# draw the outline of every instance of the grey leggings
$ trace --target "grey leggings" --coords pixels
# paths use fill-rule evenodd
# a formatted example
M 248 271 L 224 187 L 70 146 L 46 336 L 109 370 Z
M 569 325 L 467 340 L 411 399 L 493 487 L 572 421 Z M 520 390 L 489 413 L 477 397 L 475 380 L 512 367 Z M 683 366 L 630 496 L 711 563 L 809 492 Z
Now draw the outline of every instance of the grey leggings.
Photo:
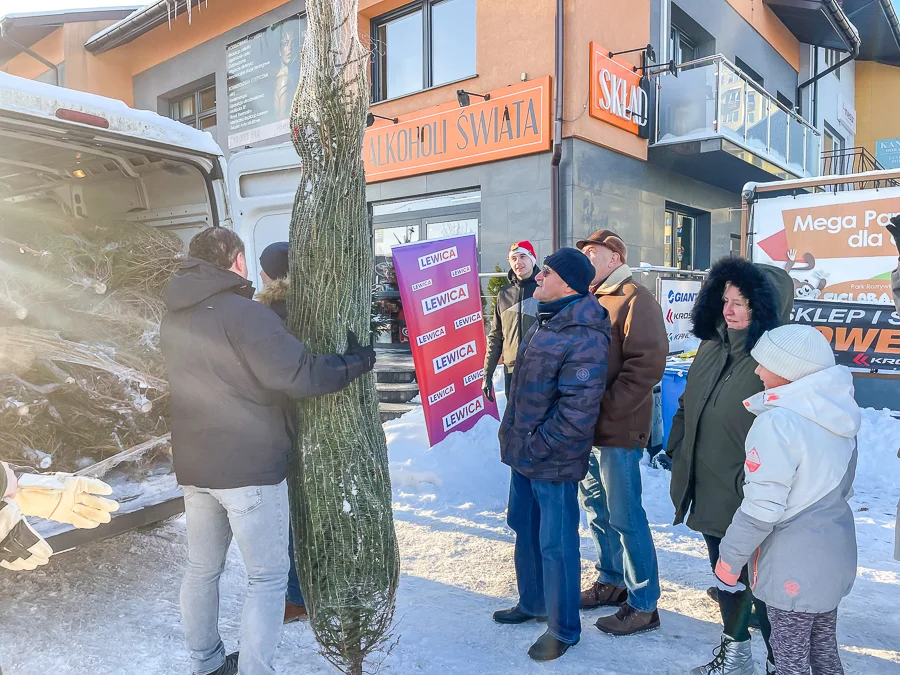
M 778 675 L 810 675 L 810 668 L 813 675 L 845 675 L 839 656 L 836 633 L 837 609 L 827 613 L 816 614 L 784 611 L 768 606 L 768 616 L 772 626 L 771 641 Z

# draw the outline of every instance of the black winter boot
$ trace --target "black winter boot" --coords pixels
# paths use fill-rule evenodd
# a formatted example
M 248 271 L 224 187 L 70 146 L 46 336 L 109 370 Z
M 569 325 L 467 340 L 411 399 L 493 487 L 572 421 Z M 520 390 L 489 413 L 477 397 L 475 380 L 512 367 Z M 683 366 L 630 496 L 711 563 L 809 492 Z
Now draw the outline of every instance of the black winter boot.
M 225 661 L 220 667 L 208 675 L 238 675 L 238 670 L 239 652 L 235 652 L 226 656 Z
M 577 643 L 568 644 L 560 641 L 548 632 L 541 635 L 533 645 L 528 649 L 528 654 L 534 661 L 548 661 L 556 659 L 560 657 L 567 651 L 569 647 Z
M 529 621 L 534 620 L 540 623 L 545 623 L 549 620 L 547 616 L 534 616 L 521 610 L 518 605 L 509 609 L 496 611 L 493 615 L 493 620 L 498 623 L 505 624 L 521 624 Z

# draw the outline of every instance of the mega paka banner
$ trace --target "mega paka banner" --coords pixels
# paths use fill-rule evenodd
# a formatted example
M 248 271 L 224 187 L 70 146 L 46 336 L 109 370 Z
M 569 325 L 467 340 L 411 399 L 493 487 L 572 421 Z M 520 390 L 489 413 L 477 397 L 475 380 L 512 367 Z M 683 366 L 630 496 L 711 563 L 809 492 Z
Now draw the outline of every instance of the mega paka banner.
M 796 299 L 891 305 L 890 273 L 897 265 L 897 249 L 890 234 L 885 228 L 892 216 L 900 212 L 900 188 L 892 187 L 886 189 L 820 193 L 762 199 L 753 204 L 752 233 L 752 260 L 782 267 L 792 276 Z

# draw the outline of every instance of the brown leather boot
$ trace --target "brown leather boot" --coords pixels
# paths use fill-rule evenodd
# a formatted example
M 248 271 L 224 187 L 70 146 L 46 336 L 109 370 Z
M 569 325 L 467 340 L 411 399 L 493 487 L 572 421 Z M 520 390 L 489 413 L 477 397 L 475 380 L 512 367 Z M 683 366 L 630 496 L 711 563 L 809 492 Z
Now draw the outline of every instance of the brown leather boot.
M 626 603 L 621 605 L 616 614 L 598 619 L 595 625 L 598 629 L 605 633 L 616 636 L 626 636 L 655 630 L 660 627 L 660 621 L 658 611 L 648 612 L 639 612 Z
M 308 616 L 307 611 L 304 605 L 298 605 L 286 600 L 285 602 L 284 619 L 283 623 L 286 624 L 295 622 L 308 620 Z
M 581 609 L 592 609 L 603 606 L 618 606 L 627 600 L 627 589 L 608 584 L 595 581 L 589 588 L 581 592 Z

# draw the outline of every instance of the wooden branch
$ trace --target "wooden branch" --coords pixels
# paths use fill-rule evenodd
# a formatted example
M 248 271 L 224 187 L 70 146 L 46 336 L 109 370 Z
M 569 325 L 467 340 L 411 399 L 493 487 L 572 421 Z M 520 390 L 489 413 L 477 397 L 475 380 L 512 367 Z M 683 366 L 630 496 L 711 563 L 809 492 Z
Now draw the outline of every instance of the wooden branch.
M 6 380 L 14 382 L 21 386 L 23 388 L 42 395 L 48 395 L 60 388 L 64 384 L 56 384 L 52 383 L 44 385 L 37 385 L 29 382 L 13 374 L 0 373 L 0 380 Z
M 120 463 L 132 461 L 137 461 L 146 452 L 163 444 L 167 444 L 171 442 L 171 432 L 162 436 L 157 437 L 116 454 L 97 463 L 76 472 L 75 475 L 91 477 L 92 478 L 101 478 L 112 469 Z
M 42 257 L 51 255 L 50 252 L 41 250 L 36 250 L 10 239 L 4 237 L 0 237 L 0 244 L 7 245 L 13 247 L 18 248 L 21 253 L 27 253 L 37 257 Z
M 63 339 L 56 332 L 16 326 L 12 328 L 0 328 L 0 356 L 5 352 L 13 354 L 32 354 L 38 359 L 83 365 L 103 370 L 123 380 L 135 383 L 142 388 L 151 388 L 159 390 L 168 390 L 168 382 L 121 365 L 102 350 L 87 344 L 74 342 Z

